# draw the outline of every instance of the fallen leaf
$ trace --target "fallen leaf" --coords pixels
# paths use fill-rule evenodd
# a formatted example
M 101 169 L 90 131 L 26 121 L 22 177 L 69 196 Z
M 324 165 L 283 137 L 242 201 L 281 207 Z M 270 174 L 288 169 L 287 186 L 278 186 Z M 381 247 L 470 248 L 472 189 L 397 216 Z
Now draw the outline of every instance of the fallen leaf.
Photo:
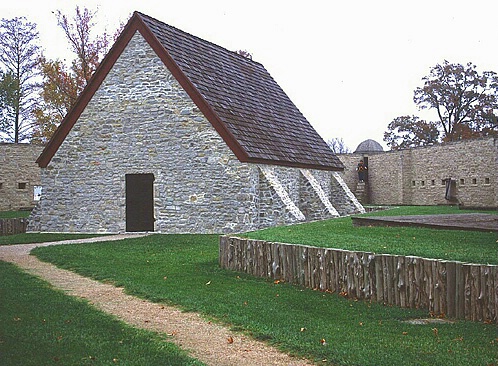
M 211 281 L 209 281 L 204 285 L 210 285 L 211 283 Z
M 320 341 L 320 343 L 324 346 L 326 346 L 326 340 L 322 338 Z
M 433 331 L 435 337 L 438 337 L 438 329 L 436 328 L 432 328 L 432 332 Z
M 234 341 L 233 337 L 231 336 L 230 335 L 227 339 L 227 343 L 230 344 L 232 344 Z
M 403 335 L 407 335 L 409 333 L 407 332 L 402 332 Z
M 303 332 L 307 330 L 305 329 L 307 328 L 303 327 L 299 329 L 301 330 L 299 331 Z

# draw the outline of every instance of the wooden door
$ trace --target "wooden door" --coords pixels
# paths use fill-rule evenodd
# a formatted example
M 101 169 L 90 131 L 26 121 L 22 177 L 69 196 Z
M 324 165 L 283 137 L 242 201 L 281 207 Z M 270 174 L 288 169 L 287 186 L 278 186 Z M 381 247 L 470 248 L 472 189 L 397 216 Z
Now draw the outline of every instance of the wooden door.
M 153 190 L 154 174 L 126 174 L 126 232 L 137 232 L 154 231 L 154 205 Z

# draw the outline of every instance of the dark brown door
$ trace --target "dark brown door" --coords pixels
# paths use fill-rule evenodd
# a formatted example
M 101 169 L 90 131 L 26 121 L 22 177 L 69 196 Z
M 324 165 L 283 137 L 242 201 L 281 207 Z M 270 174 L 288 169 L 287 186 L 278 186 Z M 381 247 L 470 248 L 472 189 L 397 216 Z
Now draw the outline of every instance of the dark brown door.
M 154 231 L 154 216 L 153 193 L 154 174 L 126 174 L 126 231 L 131 232 Z

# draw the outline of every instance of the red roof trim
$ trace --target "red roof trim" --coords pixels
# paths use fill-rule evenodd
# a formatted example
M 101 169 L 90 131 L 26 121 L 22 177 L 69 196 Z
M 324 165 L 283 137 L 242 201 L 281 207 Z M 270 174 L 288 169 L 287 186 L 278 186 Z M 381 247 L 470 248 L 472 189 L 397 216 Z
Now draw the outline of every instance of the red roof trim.
M 261 159 L 255 158 L 249 158 L 247 162 L 257 164 L 275 165 L 280 166 L 292 167 L 297 168 L 317 170 L 336 171 L 342 171 L 345 169 L 340 167 L 335 168 L 328 166 L 313 164 L 309 164 L 294 162 L 288 162 L 276 160 Z

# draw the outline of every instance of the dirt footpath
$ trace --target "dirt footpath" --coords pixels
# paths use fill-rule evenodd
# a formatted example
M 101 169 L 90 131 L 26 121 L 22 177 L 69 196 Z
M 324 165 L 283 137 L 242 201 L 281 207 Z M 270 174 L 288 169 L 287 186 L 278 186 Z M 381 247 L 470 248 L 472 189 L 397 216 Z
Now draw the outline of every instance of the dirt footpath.
M 217 366 L 252 365 L 314 365 L 311 362 L 291 357 L 265 344 L 207 321 L 197 314 L 182 312 L 174 307 L 153 303 L 125 294 L 121 288 L 117 288 L 111 285 L 104 284 L 40 261 L 28 253 L 37 246 L 116 240 L 125 239 L 126 235 L 112 236 L 71 241 L 7 246 L 0 246 L 0 260 L 11 262 L 27 272 L 43 279 L 72 296 L 86 299 L 98 309 L 110 314 L 135 327 L 164 333 L 171 336 L 169 339 L 183 349 L 187 350 L 192 356 L 209 365 Z

